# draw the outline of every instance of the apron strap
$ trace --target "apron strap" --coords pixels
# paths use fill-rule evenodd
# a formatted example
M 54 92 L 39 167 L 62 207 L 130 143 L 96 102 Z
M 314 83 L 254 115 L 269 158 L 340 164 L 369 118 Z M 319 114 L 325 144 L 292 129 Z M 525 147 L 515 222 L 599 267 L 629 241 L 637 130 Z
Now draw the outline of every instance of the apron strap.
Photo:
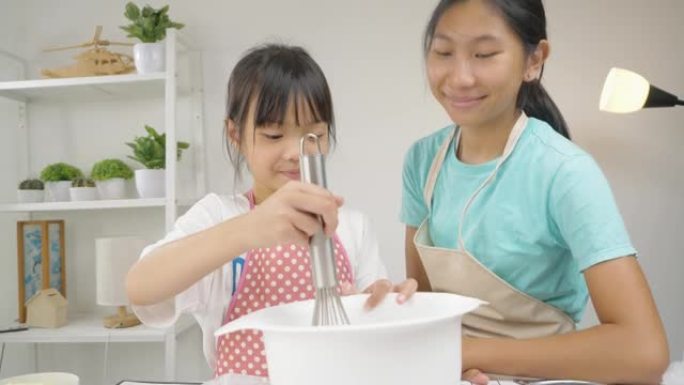
M 423 197 L 429 213 L 431 210 L 433 193 L 438 175 L 449 148 L 452 141 L 459 131 L 459 127 L 457 125 L 454 129 L 442 143 L 431 165 L 423 192 Z
M 512 153 L 526 126 L 529 119 L 523 110 L 513 127 L 507 141 L 502 155 L 499 159 L 494 170 L 467 200 L 460 217 L 458 235 L 458 242 L 460 249 L 465 250 L 465 243 L 462 235 L 462 231 L 467 212 L 480 192 L 495 178 L 500 168 Z M 450 144 L 455 137 L 458 144 L 461 132 L 457 126 L 452 133 L 445 139 L 441 146 L 432 163 L 424 189 L 423 196 L 429 212 L 431 212 L 432 198 L 436 181 L 449 148 Z

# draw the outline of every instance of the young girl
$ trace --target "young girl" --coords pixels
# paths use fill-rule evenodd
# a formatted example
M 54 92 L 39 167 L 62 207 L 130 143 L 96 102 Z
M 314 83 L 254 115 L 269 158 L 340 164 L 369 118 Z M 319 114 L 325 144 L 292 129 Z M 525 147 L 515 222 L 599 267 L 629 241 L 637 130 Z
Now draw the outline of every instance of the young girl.
M 522 377 L 586 379 L 604 383 L 658 383 L 669 361 L 666 337 L 652 297 L 606 179 L 592 158 L 569 140 L 568 129 L 561 114 L 540 83 L 544 64 L 549 54 L 544 7 L 541 0 L 440 0 L 426 29 L 424 44 L 427 72 L 432 93 L 455 123 L 415 143 L 405 156 L 402 219 L 406 226 L 407 274 L 419 281 L 419 290 L 447 291 L 482 298 L 490 304 L 464 317 L 463 364 L 465 378 L 478 383 L 486 383 L 484 372 Z M 590 295 L 601 325 L 575 332 Z
M 207 195 L 176 221 L 174 229 L 163 239 L 145 249 L 140 260 L 130 271 L 127 280 L 127 290 L 135 312 L 147 324 L 162 326 L 173 324 L 181 312 L 193 313 L 203 331 L 205 356 L 217 376 L 232 373 L 263 377 L 268 375 L 261 335 L 255 331 L 231 333 L 216 340 L 213 333 L 223 324 L 261 308 L 314 298 L 308 252 L 308 239 L 322 227 L 316 216 L 323 218 L 324 230 L 334 241 L 337 272 L 343 294 L 355 292 L 357 288 L 371 293 L 367 306 L 373 308 L 392 287 L 378 253 L 377 241 L 366 217 L 358 212 L 342 208 L 342 199 L 317 186 L 300 182 L 299 157 L 300 138 L 309 132 L 318 136 L 323 152 L 327 152 L 335 134 L 332 101 L 326 80 L 320 68 L 302 48 L 268 45 L 251 51 L 236 64 L 228 84 L 226 131 L 231 157 L 238 170 L 244 160 L 253 178 L 253 188 L 244 195 L 229 196 Z M 399 292 L 398 301 L 402 302 L 415 291 L 417 284 L 411 279 L 393 288 Z

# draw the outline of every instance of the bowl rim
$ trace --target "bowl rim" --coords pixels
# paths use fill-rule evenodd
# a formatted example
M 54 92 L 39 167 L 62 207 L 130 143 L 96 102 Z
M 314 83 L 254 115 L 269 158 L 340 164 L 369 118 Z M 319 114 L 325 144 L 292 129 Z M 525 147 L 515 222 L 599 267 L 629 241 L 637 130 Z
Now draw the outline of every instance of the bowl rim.
M 32 377 L 43 376 L 57 376 L 71 380 L 75 380 L 76 385 L 80 383 L 80 379 L 77 375 L 73 373 L 65 372 L 54 371 L 52 372 L 43 372 L 27 373 L 10 377 L 0 378 L 0 384 L 14 384 L 18 380 L 28 379 Z M 16 383 L 21 385 L 21 382 Z
M 249 314 L 221 326 L 214 334 L 218 336 L 240 330 L 259 330 L 265 334 L 274 333 L 289 333 L 314 334 L 323 332 L 328 333 L 343 333 L 373 331 L 380 329 L 384 331 L 400 328 L 417 327 L 461 318 L 466 314 L 487 303 L 479 299 L 450 293 L 440 292 L 416 292 L 409 301 L 416 297 L 426 297 L 430 296 L 435 297 L 452 297 L 454 301 L 458 300 L 461 301 L 465 300 L 464 310 L 459 314 L 452 314 L 437 316 L 429 316 L 416 318 L 389 323 L 384 322 L 368 324 L 335 325 L 323 326 L 303 326 L 260 324 L 253 327 L 245 328 L 227 328 L 226 325 L 239 325 L 241 319 L 249 316 Z M 310 299 L 261 309 L 262 310 L 295 305 L 304 306 L 304 304 L 315 300 Z M 382 301 L 395 300 L 398 293 L 389 293 Z M 355 294 L 345 297 L 351 297 L 368 298 L 370 294 L 363 294 Z M 230 329 L 226 331 L 222 330 Z

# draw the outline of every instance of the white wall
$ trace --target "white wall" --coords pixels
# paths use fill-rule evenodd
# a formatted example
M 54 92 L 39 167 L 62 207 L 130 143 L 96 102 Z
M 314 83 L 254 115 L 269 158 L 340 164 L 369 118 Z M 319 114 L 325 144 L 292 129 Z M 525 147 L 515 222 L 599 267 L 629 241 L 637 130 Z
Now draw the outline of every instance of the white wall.
M 171 4 L 171 17 L 187 24 L 184 34 L 202 51 L 204 61 L 205 123 L 210 191 L 233 192 L 232 173 L 219 145 L 227 76 L 243 50 L 261 41 L 281 41 L 305 46 L 323 67 L 331 84 L 338 122 L 339 145 L 330 163 L 330 187 L 347 198 L 347 204 L 364 210 L 373 218 L 390 273 L 396 280 L 403 276 L 403 227 L 398 222 L 403 154 L 413 141 L 448 123 L 448 119 L 431 97 L 424 78 L 420 44 L 422 31 L 434 2 L 409 0 L 341 1 L 294 0 L 259 2 L 231 1 L 154 1 L 150 5 Z M 684 290 L 681 276 L 684 266 L 676 236 L 684 226 L 684 208 L 679 198 L 684 190 L 683 109 L 667 109 L 622 116 L 603 114 L 596 110 L 601 84 L 610 66 L 619 65 L 641 72 L 662 87 L 684 96 L 683 53 L 684 41 L 680 29 L 684 6 L 682 0 L 660 0 L 655 3 L 635 0 L 546 1 L 553 53 L 546 71 L 546 85 L 565 114 L 576 142 L 591 152 L 607 174 L 648 277 L 668 331 L 673 354 L 678 358 L 684 348 L 684 304 L 679 297 Z M 71 53 L 43 54 L 41 48 L 89 39 L 96 24 L 105 25 L 103 37 L 120 41 L 124 1 L 67 0 L 59 3 L 34 0 L 3 0 L 0 10 L 0 48 L 16 49 L 38 67 L 67 63 Z M 38 167 L 64 154 L 84 168 L 102 151 L 125 153 L 118 143 L 141 125 L 130 105 L 91 105 L 53 110 L 37 107 L 32 110 L 32 128 L 44 133 L 37 141 L 56 141 L 61 145 L 32 160 Z M 125 213 L 102 212 L 93 217 L 82 214 L 59 215 L 68 221 L 69 278 L 74 308 L 94 308 L 92 269 L 92 237 L 125 232 L 131 223 Z M 103 346 L 80 344 L 74 346 L 46 345 L 40 348 L 40 366 L 42 370 L 65 369 L 77 371 L 87 384 L 102 378 Z M 108 384 L 125 377 L 150 378 L 161 377 L 161 347 L 153 345 L 112 345 Z M 10 320 L 14 315 L 16 303 L 14 216 L 3 214 L 0 218 L 4 259 L 0 273 L 0 320 Z M 208 374 L 201 353 L 197 329 L 180 338 L 180 379 L 201 379 Z M 1 377 L 26 371 L 28 348 L 12 344 L 7 350 Z M 19 178 L 12 167 L 1 166 L 0 176 L 11 181 L 0 193 L 4 199 L 12 199 L 15 180 Z M 52 131 L 100 136 L 84 149 L 73 140 L 53 135 Z M 4 137 L 10 138 L 13 110 L 0 108 L 0 123 Z M 5 166 L 14 155 L 5 143 L 1 155 Z M 157 223 L 150 217 L 136 226 L 141 231 Z M 590 312 L 584 325 L 594 320 Z M 134 108 L 153 108 L 147 103 Z

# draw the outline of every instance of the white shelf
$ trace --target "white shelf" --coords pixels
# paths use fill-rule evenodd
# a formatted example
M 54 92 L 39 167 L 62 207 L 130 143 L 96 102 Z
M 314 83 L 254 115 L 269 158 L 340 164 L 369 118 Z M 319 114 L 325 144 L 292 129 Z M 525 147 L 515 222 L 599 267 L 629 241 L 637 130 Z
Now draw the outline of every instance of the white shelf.
M 166 73 L 143 74 L 145 75 L 136 74 L 67 78 L 27 80 L 4 82 L 0 82 L 0 95 L 12 99 L 23 102 L 32 101 L 71 102 L 78 101 L 91 101 L 96 100 L 101 101 L 123 99 L 138 99 L 164 96 Z
M 134 208 L 157 207 L 164 207 L 166 202 L 166 198 L 154 198 L 152 199 L 132 199 L 110 200 L 77 201 L 57 202 L 21 203 L 0 204 L 0 212 L 37 212 L 60 211 L 90 210 L 109 209 Z
M 70 314 L 66 325 L 57 329 L 34 328 L 24 331 L 5 333 L 0 333 L 0 343 L 75 343 L 98 342 L 165 342 L 167 337 L 179 335 L 192 327 L 195 321 L 189 317 L 181 317 L 174 327 L 158 329 L 142 325 L 120 329 L 108 329 L 101 325 L 103 316 L 90 314 Z

